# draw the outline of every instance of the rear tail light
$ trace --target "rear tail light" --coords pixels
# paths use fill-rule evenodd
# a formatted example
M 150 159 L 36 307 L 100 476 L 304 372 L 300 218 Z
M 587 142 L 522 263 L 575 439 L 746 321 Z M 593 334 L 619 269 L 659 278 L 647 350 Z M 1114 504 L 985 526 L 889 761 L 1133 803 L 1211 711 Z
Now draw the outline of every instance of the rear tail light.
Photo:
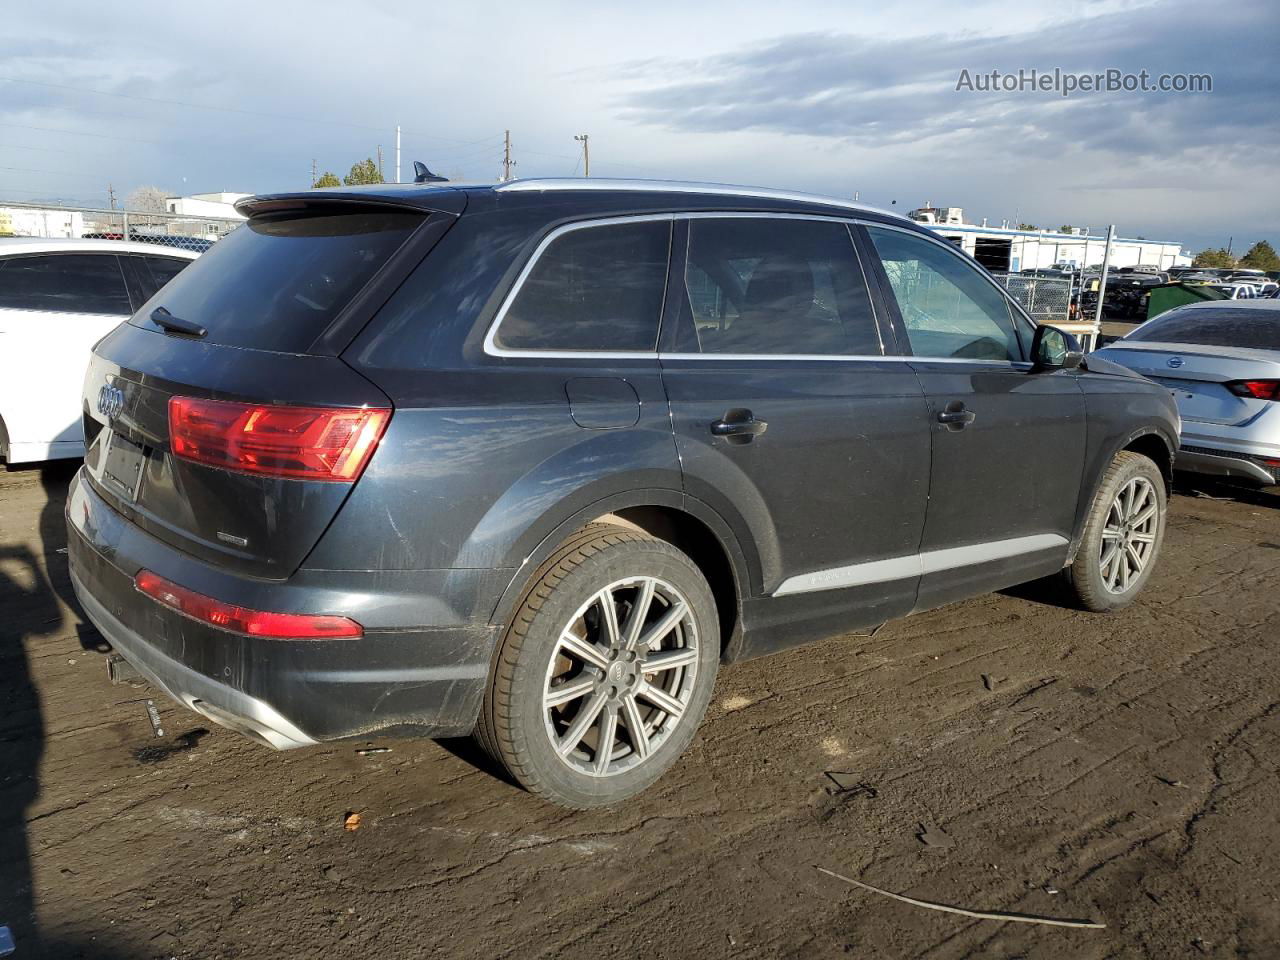
M 1225 383 L 1225 387 L 1238 396 L 1275 401 L 1280 401 L 1280 380 L 1245 380 Z
M 236 471 L 273 476 L 323 481 L 354 482 L 363 470 L 390 420 L 390 408 L 326 408 L 250 404 L 175 396 L 170 398 L 168 410 L 171 451 L 179 458 Z
M 343 616 L 288 614 L 259 611 L 220 601 L 180 586 L 147 570 L 141 570 L 135 578 L 136 590 L 193 619 L 227 630 L 255 637 L 282 639 L 313 639 L 356 638 L 363 636 L 363 629 L 359 623 Z

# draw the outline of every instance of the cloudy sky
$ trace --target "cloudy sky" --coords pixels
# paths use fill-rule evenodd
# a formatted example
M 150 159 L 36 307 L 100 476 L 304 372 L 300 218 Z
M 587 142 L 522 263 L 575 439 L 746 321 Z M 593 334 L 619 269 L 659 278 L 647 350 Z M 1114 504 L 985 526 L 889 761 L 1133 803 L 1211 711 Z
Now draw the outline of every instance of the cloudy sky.
M 1045 226 L 1117 224 L 1122 235 L 1178 240 L 1195 249 L 1233 239 L 1237 250 L 1264 237 L 1280 248 L 1280 80 L 1280 10 L 1259 0 L 1211 5 L 1183 0 L 1103 0 L 862 3 L 819 0 L 708 2 L 461 4 L 265 0 L 211 4 L 64 2 L 7 5 L 0 43 L 0 200 L 71 200 L 105 206 L 108 183 L 122 196 L 143 183 L 177 193 L 277 190 L 309 186 L 312 161 L 339 174 L 382 145 L 388 179 L 394 168 L 394 126 L 403 127 L 403 170 L 416 158 L 447 175 L 490 181 L 499 174 L 503 129 L 510 128 L 519 176 L 581 175 L 578 133 L 590 134 L 592 175 L 710 180 L 804 189 L 906 210 L 924 203 L 963 206 L 969 219 L 1016 219 Z M 1210 93 L 988 93 L 955 89 L 960 75 L 1020 69 L 1210 74 Z

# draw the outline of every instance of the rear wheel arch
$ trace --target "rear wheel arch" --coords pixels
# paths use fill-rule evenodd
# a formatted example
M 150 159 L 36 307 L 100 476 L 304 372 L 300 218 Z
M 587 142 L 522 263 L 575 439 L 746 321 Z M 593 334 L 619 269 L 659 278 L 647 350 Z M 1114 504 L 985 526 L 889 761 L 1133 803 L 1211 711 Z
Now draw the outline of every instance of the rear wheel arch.
M 669 543 L 686 554 L 702 572 L 712 589 L 721 628 L 722 657 L 733 660 L 741 632 L 741 600 L 748 592 L 752 578 L 750 562 L 728 524 L 699 502 L 689 500 L 673 490 L 638 491 L 597 501 L 556 525 L 529 556 L 514 561 L 518 568 L 496 605 L 491 617 L 493 623 L 506 625 L 544 566 L 566 543 L 593 523 L 607 523 L 634 529 Z

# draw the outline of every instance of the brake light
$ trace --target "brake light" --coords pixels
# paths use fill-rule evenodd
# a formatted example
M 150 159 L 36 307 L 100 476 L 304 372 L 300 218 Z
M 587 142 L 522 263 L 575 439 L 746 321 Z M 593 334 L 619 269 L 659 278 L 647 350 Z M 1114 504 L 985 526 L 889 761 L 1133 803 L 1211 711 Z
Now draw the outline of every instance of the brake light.
M 259 611 L 220 601 L 180 586 L 147 570 L 141 570 L 135 578 L 135 587 L 142 593 L 191 618 L 226 630 L 257 637 L 281 639 L 313 639 L 356 638 L 363 636 L 363 629 L 359 623 L 343 616 L 288 614 Z
M 1274 401 L 1280 401 L 1280 380 L 1246 380 L 1225 383 L 1225 386 L 1233 393 L 1239 396 Z
M 168 401 L 170 447 L 176 457 L 230 470 L 273 476 L 324 481 L 352 482 L 359 477 L 390 421 L 390 408 L 326 408 L 274 405 L 259 405 L 175 396 Z

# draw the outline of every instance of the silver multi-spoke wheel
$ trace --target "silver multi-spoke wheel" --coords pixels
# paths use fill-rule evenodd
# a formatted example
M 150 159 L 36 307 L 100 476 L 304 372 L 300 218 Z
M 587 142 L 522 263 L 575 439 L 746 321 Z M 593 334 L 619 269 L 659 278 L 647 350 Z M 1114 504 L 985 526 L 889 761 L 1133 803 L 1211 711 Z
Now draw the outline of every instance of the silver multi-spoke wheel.
M 567 807 L 584 809 L 617 803 L 639 793 L 663 775 L 690 744 L 712 695 L 721 649 L 717 601 L 699 565 L 674 545 L 630 526 L 595 521 L 565 540 L 534 572 L 497 651 L 475 733 L 487 752 L 525 787 Z
M 699 660 L 698 633 L 689 601 L 671 584 L 652 576 L 636 576 L 611 582 L 582 605 L 563 627 L 546 671 L 543 699 L 544 727 L 556 754 L 574 770 L 597 777 L 614 776 L 638 765 L 659 748 L 679 725 L 693 696 Z
M 1153 557 L 1158 530 L 1160 502 L 1153 483 L 1142 475 L 1129 480 L 1119 491 L 1113 499 L 1102 529 L 1099 561 L 1103 585 L 1111 594 L 1124 594 L 1141 575 Z

